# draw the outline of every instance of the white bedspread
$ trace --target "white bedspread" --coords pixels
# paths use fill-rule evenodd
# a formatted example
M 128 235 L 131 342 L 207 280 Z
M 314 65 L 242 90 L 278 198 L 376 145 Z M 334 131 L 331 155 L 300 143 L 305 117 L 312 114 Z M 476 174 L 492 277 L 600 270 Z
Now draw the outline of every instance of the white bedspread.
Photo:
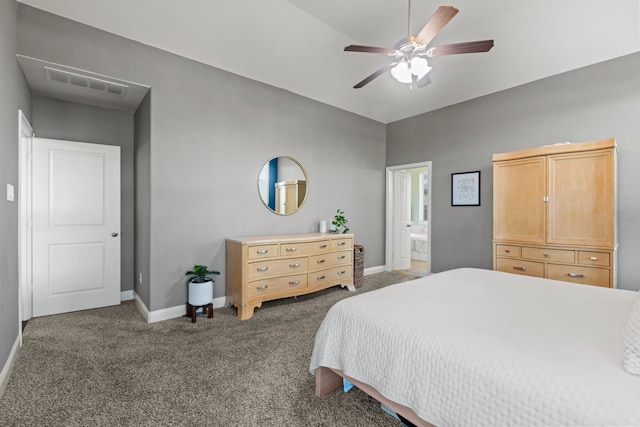
M 395 285 L 342 300 L 330 309 L 318 331 L 310 365 L 311 374 L 320 366 L 334 368 L 377 389 L 385 397 L 411 408 L 423 419 L 438 426 L 625 425 L 640 425 L 640 377 L 628 374 L 622 370 L 623 334 L 627 316 L 637 296 L 636 292 L 600 288 L 477 269 L 458 269 Z

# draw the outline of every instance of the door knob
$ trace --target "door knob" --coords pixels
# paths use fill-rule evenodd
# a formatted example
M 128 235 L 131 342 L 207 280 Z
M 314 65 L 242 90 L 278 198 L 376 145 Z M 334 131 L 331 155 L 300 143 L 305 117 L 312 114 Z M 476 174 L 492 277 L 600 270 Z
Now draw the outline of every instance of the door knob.
M 118 233 L 116 232 L 114 232 L 112 233 L 111 234 L 112 237 L 117 237 L 118 235 Z

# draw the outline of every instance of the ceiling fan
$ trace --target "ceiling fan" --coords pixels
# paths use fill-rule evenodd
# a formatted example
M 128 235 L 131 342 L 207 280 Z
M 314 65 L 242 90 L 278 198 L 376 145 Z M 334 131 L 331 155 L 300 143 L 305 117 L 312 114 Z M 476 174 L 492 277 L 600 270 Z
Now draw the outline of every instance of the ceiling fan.
M 394 58 L 392 62 L 379 69 L 355 85 L 355 89 L 361 88 L 390 69 L 393 77 L 400 82 L 410 84 L 411 89 L 415 83 L 418 87 L 424 87 L 431 83 L 428 73 L 431 69 L 425 57 L 429 57 L 457 54 L 481 52 L 488 52 L 494 45 L 494 40 L 487 40 L 441 45 L 428 48 L 427 46 L 452 18 L 460 11 L 453 6 L 440 6 L 417 35 L 412 37 L 410 28 L 411 20 L 411 0 L 409 1 L 408 25 L 408 37 L 401 40 L 392 48 L 385 48 L 356 45 L 348 45 L 343 51 L 385 54 Z

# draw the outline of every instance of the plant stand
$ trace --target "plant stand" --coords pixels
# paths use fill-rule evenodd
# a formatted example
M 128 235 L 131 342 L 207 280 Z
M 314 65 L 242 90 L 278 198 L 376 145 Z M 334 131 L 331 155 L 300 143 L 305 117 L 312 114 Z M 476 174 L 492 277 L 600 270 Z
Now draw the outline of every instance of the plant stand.
M 207 312 L 207 318 L 213 318 L 213 305 L 214 304 L 210 303 L 204 305 L 196 306 L 195 306 L 188 303 L 186 304 L 187 308 L 187 316 L 192 318 L 191 319 L 192 323 L 196 323 L 196 313 L 198 308 L 202 308 L 203 312 L 203 313 Z

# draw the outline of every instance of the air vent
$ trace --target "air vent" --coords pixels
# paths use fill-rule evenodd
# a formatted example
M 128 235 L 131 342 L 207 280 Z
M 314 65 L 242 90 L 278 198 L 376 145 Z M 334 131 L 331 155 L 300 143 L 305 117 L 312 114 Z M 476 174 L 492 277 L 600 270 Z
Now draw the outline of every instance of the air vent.
M 121 84 L 100 79 L 93 77 L 86 76 L 44 66 L 47 80 L 62 83 L 94 90 L 118 96 L 123 96 L 127 93 L 128 86 Z

